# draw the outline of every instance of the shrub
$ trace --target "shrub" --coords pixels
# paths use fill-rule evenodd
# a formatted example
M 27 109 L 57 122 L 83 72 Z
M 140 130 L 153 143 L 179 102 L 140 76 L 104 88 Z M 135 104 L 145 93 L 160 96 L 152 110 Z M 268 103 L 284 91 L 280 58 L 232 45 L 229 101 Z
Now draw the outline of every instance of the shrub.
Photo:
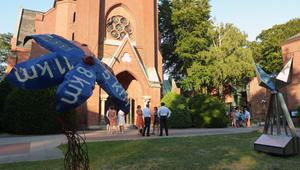
M 300 105 L 299 103 L 296 107 L 297 112 L 298 112 L 296 116 L 297 116 L 298 122 L 300 126 Z
M 224 127 L 228 124 L 228 119 L 225 113 L 225 106 L 215 97 L 208 95 L 196 95 L 190 99 L 188 105 L 189 103 L 189 107 L 192 117 L 192 123 L 193 127 L 204 128 L 219 128 Z
M 166 94 L 166 95 L 162 100 L 161 102 L 164 102 L 166 107 L 168 107 L 172 112 L 171 116 L 168 121 L 168 127 L 173 128 L 188 128 L 192 127 L 191 115 L 190 114 L 187 109 L 187 105 L 185 97 L 179 95 L 174 92 L 170 92 Z
M 57 133 L 61 132 L 61 128 L 57 119 L 59 113 L 56 113 L 55 106 L 56 108 L 56 102 L 55 98 L 56 94 L 56 88 L 52 88 L 39 90 L 25 90 L 17 88 L 14 88 L 12 92 L 8 95 L 6 100 L 4 109 L 3 120 L 4 126 L 6 131 L 18 134 L 40 134 Z
M 6 78 L 4 80 L 0 82 L 0 133 L 3 129 L 3 126 L 2 128 L 3 122 L 3 117 L 4 103 L 7 97 L 12 90 L 13 88 L 9 83 Z
M 296 107 L 296 109 L 299 115 L 300 111 L 300 105 L 299 103 Z

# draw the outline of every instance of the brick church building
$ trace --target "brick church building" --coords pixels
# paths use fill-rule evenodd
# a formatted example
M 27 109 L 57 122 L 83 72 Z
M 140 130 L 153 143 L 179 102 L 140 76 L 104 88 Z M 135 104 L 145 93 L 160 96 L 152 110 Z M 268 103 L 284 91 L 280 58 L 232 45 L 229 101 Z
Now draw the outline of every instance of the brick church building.
M 9 58 L 9 70 L 16 64 L 21 62 L 47 53 L 46 49 L 41 49 L 36 43 L 30 42 L 23 46 L 24 36 L 32 34 L 44 34 L 53 33 L 61 36 L 69 40 L 75 40 L 88 45 L 89 49 L 101 60 L 112 68 L 117 78 L 127 92 L 130 103 L 131 110 L 127 117 L 127 123 L 132 125 L 135 121 L 135 110 L 137 105 L 145 106 L 146 103 L 150 103 L 151 110 L 155 106 L 159 106 L 162 93 L 162 83 L 163 79 L 162 62 L 162 57 L 159 50 L 158 11 L 158 7 L 157 0 L 54 0 L 53 7 L 44 13 L 20 8 L 15 31 L 12 41 L 11 55 Z M 96 86 L 92 95 L 85 104 L 81 105 L 78 109 L 80 124 L 87 128 L 97 128 L 102 124 L 104 114 L 108 106 L 109 96 L 98 86 Z

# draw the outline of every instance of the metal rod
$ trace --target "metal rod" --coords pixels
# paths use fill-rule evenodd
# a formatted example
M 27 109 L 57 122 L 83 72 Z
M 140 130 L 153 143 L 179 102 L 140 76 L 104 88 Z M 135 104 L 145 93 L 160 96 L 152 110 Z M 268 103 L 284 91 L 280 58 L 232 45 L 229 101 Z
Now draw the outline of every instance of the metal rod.
M 281 106 L 282 109 L 285 116 L 287 120 L 288 125 L 290 129 L 291 133 L 293 137 L 297 136 L 295 128 L 291 118 L 285 102 L 283 96 L 280 92 L 278 92 L 278 96 Z
M 274 98 L 275 102 L 274 101 L 275 105 L 275 111 L 276 121 L 277 135 L 281 135 L 280 122 L 280 118 L 278 110 L 278 101 L 277 97 L 278 99 L 277 95 L 277 91 L 273 92 L 275 93 L 274 96 L 275 94 Z
M 272 110 L 272 94 L 269 101 L 269 103 L 267 113 L 265 116 L 265 123 L 264 130 L 264 134 L 267 134 L 268 132 L 269 127 L 270 123 L 270 118 Z
M 272 112 L 270 113 L 271 127 L 271 135 L 273 135 L 273 131 L 274 121 L 274 108 L 273 110 L 274 106 L 274 103 L 272 99 Z M 272 95 L 273 97 L 273 94 Z
M 282 115 L 283 119 L 283 124 L 285 131 L 286 135 L 288 135 L 287 127 L 286 123 L 286 119 L 284 115 Z

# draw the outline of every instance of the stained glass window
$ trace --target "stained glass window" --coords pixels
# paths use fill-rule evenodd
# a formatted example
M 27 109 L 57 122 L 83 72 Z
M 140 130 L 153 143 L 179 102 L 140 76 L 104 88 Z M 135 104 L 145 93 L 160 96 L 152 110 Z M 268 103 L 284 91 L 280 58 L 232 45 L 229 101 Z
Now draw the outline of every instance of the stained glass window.
M 133 33 L 132 32 L 132 30 L 130 26 L 129 25 L 125 27 L 125 31 L 129 34 Z
M 114 38 L 118 38 L 119 37 L 119 33 L 116 31 L 112 31 L 111 34 L 112 34 Z
M 121 32 L 120 35 L 121 38 L 123 39 L 125 37 L 126 33 L 125 32 Z
M 112 19 L 113 23 L 117 24 L 119 22 L 119 18 L 117 16 L 113 16 Z
M 113 29 L 114 28 L 112 23 L 108 23 L 110 24 L 107 24 L 107 29 L 108 31 L 112 31 Z
M 123 17 L 121 19 L 121 23 L 125 25 L 129 24 L 128 23 L 127 19 Z
M 117 30 L 119 31 L 123 31 L 123 26 L 121 24 L 117 24 L 116 27 Z
M 117 15 L 115 16 L 113 16 L 107 19 L 107 23 L 106 26 L 107 32 L 111 34 L 114 39 L 119 39 L 117 40 L 123 39 L 126 35 L 126 34 L 130 36 L 131 35 L 133 31 L 129 21 L 124 17 Z

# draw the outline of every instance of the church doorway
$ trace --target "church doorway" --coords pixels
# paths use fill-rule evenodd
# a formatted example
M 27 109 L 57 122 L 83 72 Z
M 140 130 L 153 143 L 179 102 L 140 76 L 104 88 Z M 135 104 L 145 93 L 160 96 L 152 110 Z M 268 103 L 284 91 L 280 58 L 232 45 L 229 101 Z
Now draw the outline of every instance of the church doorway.
M 127 71 L 123 71 L 116 75 L 117 78 L 120 83 L 126 91 L 128 95 L 128 97 L 130 104 L 130 111 L 131 112 L 127 113 L 127 121 L 125 121 L 129 124 L 135 124 L 135 112 L 138 101 L 139 103 L 139 98 L 141 98 L 142 94 L 142 89 L 140 84 L 137 80 L 132 74 Z

